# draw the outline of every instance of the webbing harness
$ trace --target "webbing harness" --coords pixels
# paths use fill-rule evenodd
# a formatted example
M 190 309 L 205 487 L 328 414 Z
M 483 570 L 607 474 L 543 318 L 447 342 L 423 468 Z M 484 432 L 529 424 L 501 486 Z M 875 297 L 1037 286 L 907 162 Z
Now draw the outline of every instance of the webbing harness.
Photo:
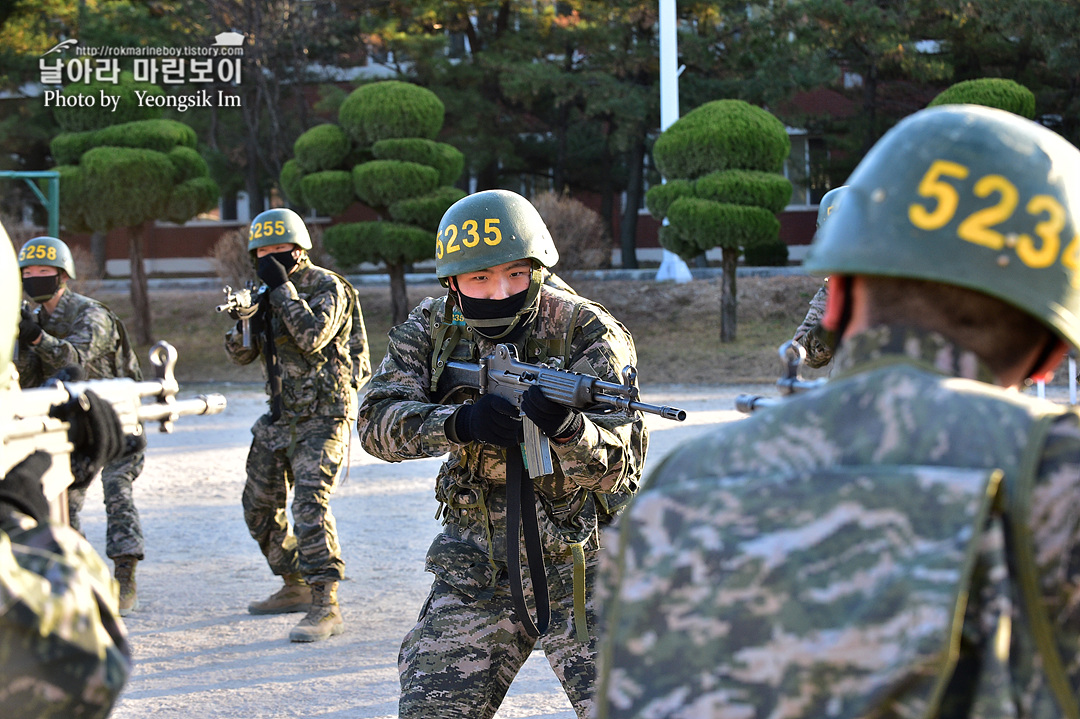
M 533 481 L 528 480 L 522 447 L 518 452 L 507 452 L 506 492 L 507 496 L 507 563 L 512 598 L 516 612 L 529 635 L 536 639 L 546 633 L 550 619 L 550 604 Z M 431 331 L 433 341 L 431 391 L 435 391 L 447 361 L 461 340 L 473 332 L 448 294 L 441 314 L 433 313 Z M 561 357 L 563 367 L 568 366 L 572 331 L 576 325 L 581 305 L 575 302 L 563 337 L 546 339 L 530 338 L 526 341 L 525 353 L 527 361 L 542 362 L 551 357 Z M 589 641 L 585 608 L 585 565 L 584 542 L 570 544 L 573 560 L 574 623 L 577 640 L 584 643 Z M 526 603 L 521 571 L 520 542 L 524 537 L 526 561 L 532 581 L 537 615 L 535 623 Z M 494 565 L 493 544 L 488 541 L 489 561 Z M 483 512 L 486 525 L 490 522 L 485 505 Z M 491 536 L 490 527 L 485 527 L 487 535 Z

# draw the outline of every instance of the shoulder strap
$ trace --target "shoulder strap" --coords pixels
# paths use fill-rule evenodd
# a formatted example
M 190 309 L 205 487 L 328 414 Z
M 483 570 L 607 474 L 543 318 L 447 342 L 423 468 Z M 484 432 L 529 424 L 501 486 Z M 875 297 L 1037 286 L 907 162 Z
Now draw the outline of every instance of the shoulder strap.
M 453 319 L 453 308 L 447 297 L 442 297 L 440 306 L 438 299 L 433 306 L 430 316 L 431 325 L 429 332 L 432 339 L 432 346 L 430 391 L 434 393 L 445 366 L 446 362 L 462 337 L 462 327 Z
M 125 325 L 115 313 L 102 303 L 101 305 L 108 313 L 116 328 L 121 341 L 115 359 L 116 370 L 124 376 L 140 382 L 143 378 L 138 357 L 131 344 Z
M 1042 453 L 1051 427 L 1064 414 L 1064 410 L 1049 413 L 1037 419 L 1028 445 L 1022 458 L 1019 476 L 1012 482 L 1007 495 L 1010 505 L 1007 519 L 1015 542 L 1017 578 L 1025 611 L 1038 653 L 1041 658 L 1048 685 L 1056 700 L 1062 716 L 1071 719 L 1080 719 L 1080 707 L 1070 685 L 1055 639 L 1052 624 L 1043 600 L 1036 569 L 1036 558 L 1031 530 L 1027 520 L 1029 516 L 1031 496 Z
M 363 387 L 372 374 L 369 349 L 367 340 L 366 329 L 356 289 L 347 278 L 335 272 L 323 269 L 343 283 L 350 303 L 349 311 L 352 321 L 352 325 L 348 343 L 353 365 L 352 369 L 354 386 L 358 390 Z

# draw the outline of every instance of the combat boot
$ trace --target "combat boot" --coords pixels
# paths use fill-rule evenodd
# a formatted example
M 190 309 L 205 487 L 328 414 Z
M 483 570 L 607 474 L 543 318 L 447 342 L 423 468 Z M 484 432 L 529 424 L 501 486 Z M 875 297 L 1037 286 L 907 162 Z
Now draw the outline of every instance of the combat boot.
M 266 599 L 250 603 L 248 609 L 249 613 L 257 615 L 286 613 L 307 611 L 311 608 L 312 596 L 312 591 L 300 574 L 283 575 L 284 585 Z
M 340 634 L 344 632 L 344 625 L 337 598 L 338 582 L 312 583 L 311 588 L 312 603 L 308 614 L 290 631 L 290 640 L 294 642 L 311 642 L 326 639 L 331 636 Z
M 114 576 L 119 584 L 119 612 L 120 616 L 125 616 L 139 607 L 136 590 L 135 570 L 138 560 L 136 556 L 130 555 L 114 556 Z

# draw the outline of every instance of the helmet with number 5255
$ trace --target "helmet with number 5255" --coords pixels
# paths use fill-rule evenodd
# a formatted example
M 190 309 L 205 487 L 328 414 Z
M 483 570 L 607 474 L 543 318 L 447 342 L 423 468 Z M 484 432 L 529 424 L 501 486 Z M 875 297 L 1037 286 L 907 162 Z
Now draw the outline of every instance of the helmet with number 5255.
M 21 248 L 18 255 L 18 266 L 22 268 L 33 266 L 47 266 L 56 267 L 63 270 L 70 279 L 77 279 L 73 256 L 68 246 L 58 238 L 47 236 L 40 236 L 28 240 Z
M 537 210 L 527 199 L 516 193 L 505 190 L 486 190 L 464 197 L 448 208 L 441 219 L 436 240 L 436 275 L 445 285 L 448 278 L 461 274 L 488 268 L 525 258 L 536 260 L 542 266 L 550 268 L 558 261 L 559 255 L 547 227 Z
M 259 248 L 281 244 L 294 244 L 306 250 L 310 250 L 312 245 L 307 228 L 302 218 L 295 212 L 286 208 L 276 208 L 262 212 L 252 220 L 249 230 L 248 251 L 252 253 Z
M 908 277 L 964 287 L 992 295 L 1036 317 L 1076 347 L 1080 341 L 1080 150 L 1049 129 L 1009 112 L 973 105 L 949 105 L 925 109 L 901 121 L 872 148 L 849 178 L 843 200 L 819 230 L 803 267 L 811 273 Z

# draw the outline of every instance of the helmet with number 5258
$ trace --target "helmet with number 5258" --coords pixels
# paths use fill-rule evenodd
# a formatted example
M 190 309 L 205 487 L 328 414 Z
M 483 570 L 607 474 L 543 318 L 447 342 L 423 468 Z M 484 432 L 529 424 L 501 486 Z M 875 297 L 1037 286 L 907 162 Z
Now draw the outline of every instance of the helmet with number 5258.
M 1049 129 L 1006 111 L 971 105 L 949 105 L 925 109 L 901 121 L 872 148 L 849 178 L 843 200 L 818 232 L 803 267 L 811 273 L 908 277 L 964 287 L 992 295 L 1036 317 L 1076 347 L 1080 341 L 1080 150 Z
M 307 228 L 302 218 L 295 212 L 286 208 L 276 208 L 262 212 L 252 220 L 249 230 L 248 252 L 253 252 L 259 248 L 281 244 L 294 244 L 306 250 L 310 250 L 312 245 Z
M 559 255 L 546 225 L 536 209 L 527 199 L 516 193 L 505 190 L 486 190 L 464 197 L 448 208 L 441 219 L 436 240 L 436 275 L 445 284 L 449 277 L 492 267 L 524 258 L 536 260 L 540 265 L 550 268 L 558 261 Z
M 21 248 L 18 255 L 18 266 L 22 268 L 33 266 L 47 266 L 56 267 L 63 270 L 70 279 L 77 279 L 73 256 L 68 246 L 58 238 L 47 236 L 40 236 L 28 240 Z

